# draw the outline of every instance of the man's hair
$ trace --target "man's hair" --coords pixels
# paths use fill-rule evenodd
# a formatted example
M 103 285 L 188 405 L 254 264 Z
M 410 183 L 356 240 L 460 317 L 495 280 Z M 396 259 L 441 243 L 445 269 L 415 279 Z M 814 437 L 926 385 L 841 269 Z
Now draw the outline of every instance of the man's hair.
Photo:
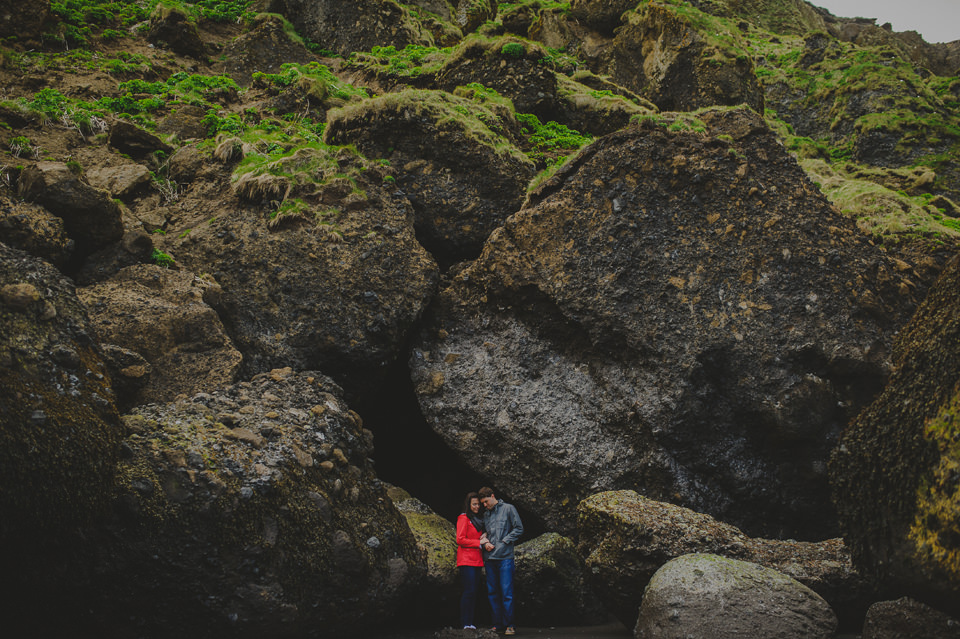
M 495 492 L 489 487 L 482 487 L 478 492 L 481 499 L 493 496 Z

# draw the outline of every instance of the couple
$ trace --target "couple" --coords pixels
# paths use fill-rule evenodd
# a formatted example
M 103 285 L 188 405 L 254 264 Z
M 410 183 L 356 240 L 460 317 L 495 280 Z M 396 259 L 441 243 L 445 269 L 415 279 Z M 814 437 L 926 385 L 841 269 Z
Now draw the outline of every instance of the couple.
M 482 576 L 481 568 L 486 567 L 487 592 L 493 615 L 494 631 L 504 628 L 506 635 L 515 635 L 514 622 L 513 584 L 514 568 L 514 545 L 523 533 L 523 526 L 516 509 L 511 505 L 497 499 L 491 488 L 485 487 L 476 492 L 471 492 L 466 495 L 463 513 L 459 515 L 457 523 L 457 565 L 460 572 L 463 589 L 461 600 L 461 621 L 464 629 L 475 629 L 474 616 L 477 593 L 480 587 Z

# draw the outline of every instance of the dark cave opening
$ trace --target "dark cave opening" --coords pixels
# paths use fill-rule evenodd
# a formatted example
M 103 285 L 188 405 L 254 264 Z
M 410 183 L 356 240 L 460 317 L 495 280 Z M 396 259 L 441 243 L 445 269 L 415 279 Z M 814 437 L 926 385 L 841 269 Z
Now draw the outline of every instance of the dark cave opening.
M 530 540 L 546 531 L 538 518 L 512 501 L 510 494 L 498 489 L 495 478 L 487 477 L 473 470 L 432 430 L 422 415 L 405 358 L 400 358 L 389 367 L 379 390 L 374 396 L 362 401 L 360 413 L 366 427 L 374 433 L 374 458 L 377 475 L 382 480 L 402 488 L 429 506 L 439 515 L 454 523 L 461 510 L 465 494 L 487 485 L 493 488 L 497 497 L 515 505 L 524 524 L 525 531 L 521 542 Z

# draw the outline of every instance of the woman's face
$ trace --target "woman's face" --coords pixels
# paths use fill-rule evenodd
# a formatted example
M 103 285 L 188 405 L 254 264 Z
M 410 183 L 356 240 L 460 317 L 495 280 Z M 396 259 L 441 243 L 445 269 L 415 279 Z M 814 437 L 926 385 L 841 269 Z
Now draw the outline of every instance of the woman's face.
M 470 510 L 475 514 L 479 512 L 480 508 L 480 503 L 478 498 L 471 498 L 470 503 Z

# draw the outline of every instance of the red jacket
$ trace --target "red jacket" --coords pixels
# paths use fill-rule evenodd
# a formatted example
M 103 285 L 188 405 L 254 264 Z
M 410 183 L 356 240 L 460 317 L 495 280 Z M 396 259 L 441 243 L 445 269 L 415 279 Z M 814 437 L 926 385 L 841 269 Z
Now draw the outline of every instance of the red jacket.
M 483 566 L 482 554 L 480 548 L 480 544 L 481 532 L 476 529 L 465 513 L 461 513 L 458 518 L 456 527 L 457 531 L 457 547 L 456 566 Z

